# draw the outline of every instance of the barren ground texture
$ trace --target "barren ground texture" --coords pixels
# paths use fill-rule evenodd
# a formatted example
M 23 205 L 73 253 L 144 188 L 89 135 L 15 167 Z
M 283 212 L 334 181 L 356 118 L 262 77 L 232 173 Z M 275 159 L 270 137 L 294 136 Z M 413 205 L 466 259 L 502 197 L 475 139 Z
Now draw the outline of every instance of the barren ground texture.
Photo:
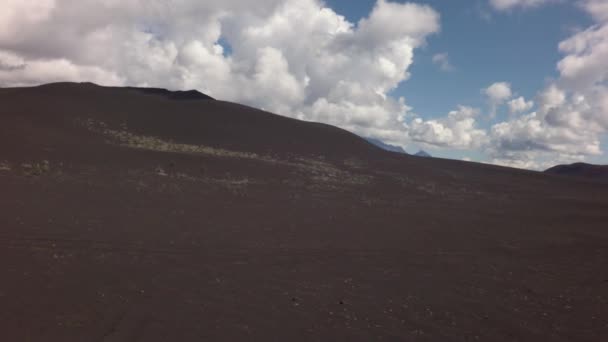
M 334 127 L 289 119 L 239 105 L 196 96 L 183 99 L 139 90 L 64 83 L 31 88 L 0 89 L 0 330 L 3 341 L 446 341 L 603 341 L 608 339 L 608 187 L 606 183 L 479 164 L 410 156 L 383 151 L 354 135 Z

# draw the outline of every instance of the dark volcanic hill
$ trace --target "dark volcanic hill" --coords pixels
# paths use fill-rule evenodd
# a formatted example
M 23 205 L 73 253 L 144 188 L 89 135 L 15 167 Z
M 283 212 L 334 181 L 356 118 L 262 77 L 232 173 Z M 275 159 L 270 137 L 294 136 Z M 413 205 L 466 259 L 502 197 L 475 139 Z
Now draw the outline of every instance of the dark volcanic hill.
M 385 152 L 349 132 L 326 125 L 294 120 L 233 103 L 214 100 L 198 92 L 181 92 L 63 83 L 30 88 L 0 89 L 0 329 L 6 341 L 238 341 L 242 340 L 453 341 L 604 341 L 608 335 L 608 267 L 608 184 L 501 167 Z
M 608 181 L 608 165 L 595 165 L 583 163 L 573 163 L 575 164 L 563 165 L 558 165 L 548 169 L 544 171 L 545 173 L 566 176 L 570 176 L 590 179 L 597 180 Z
M 133 90 L 148 94 L 163 96 L 169 99 L 178 100 L 213 100 L 213 98 L 205 94 L 203 94 L 195 90 L 181 91 L 170 91 L 166 89 L 152 88 L 144 88 L 128 87 L 124 89 Z
M 197 145 L 249 152 L 278 154 L 282 156 L 310 156 L 322 153 L 326 156 L 364 156 L 376 153 L 375 148 L 353 134 L 328 125 L 299 121 L 237 104 L 214 100 L 196 91 L 178 92 L 156 89 L 118 88 L 102 87 L 91 84 L 58 83 L 32 88 L 2 89 L 4 121 L 2 134 L 8 139 L 22 142 L 17 149 L 11 145 L 9 150 L 14 153 L 20 148 L 29 148 L 37 150 L 55 145 L 70 145 L 75 142 L 97 144 L 98 134 L 85 141 L 74 139 L 73 134 L 82 135 L 82 127 L 89 129 L 86 135 L 106 129 L 115 132 L 127 132 L 140 136 L 152 136 L 176 143 Z M 42 120 L 29 123 L 23 123 L 23 117 Z M 65 150 L 58 147 L 54 149 L 58 153 Z

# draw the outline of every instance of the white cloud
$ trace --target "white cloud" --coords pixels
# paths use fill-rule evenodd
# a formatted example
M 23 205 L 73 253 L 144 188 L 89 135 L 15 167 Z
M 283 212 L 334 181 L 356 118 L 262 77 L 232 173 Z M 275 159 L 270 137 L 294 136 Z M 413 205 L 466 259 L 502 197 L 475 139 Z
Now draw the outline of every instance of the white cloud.
M 439 15 L 431 7 L 408 3 L 404 4 L 379 0 L 369 15 L 356 23 L 351 23 L 318 0 L 262 0 L 253 2 L 238 0 L 183 0 L 169 2 L 165 0 L 79 0 L 6 0 L 0 13 L 0 85 L 30 85 L 62 80 L 95 82 L 107 85 L 128 85 L 166 87 L 176 89 L 197 89 L 218 98 L 241 102 L 293 117 L 330 123 L 363 134 L 368 133 L 404 145 L 409 138 L 403 121 L 409 110 L 404 99 L 391 97 L 389 93 L 409 77 L 408 69 L 412 63 L 415 49 L 423 44 L 427 36 L 440 30 Z
M 441 70 L 444 71 L 450 71 L 454 70 L 454 68 L 451 64 L 449 59 L 449 55 L 446 53 L 437 53 L 439 54 L 435 54 L 432 58 L 432 62 L 437 65 L 438 65 Z
M 359 34 L 361 39 L 372 45 L 376 45 L 375 42 L 380 42 L 384 40 L 395 41 L 413 41 L 414 45 L 418 45 L 429 33 L 437 32 L 439 29 L 439 14 L 429 7 L 411 3 L 403 3 L 391 2 L 384 0 L 378 0 L 369 18 L 363 18 L 359 23 Z M 404 38 L 406 33 L 407 39 Z
M 598 22 L 608 22 L 608 2 L 604 0 L 582 0 L 580 3 L 587 12 Z
M 498 82 L 491 85 L 483 91 L 492 103 L 499 104 L 503 103 L 507 100 L 512 97 L 511 87 L 509 83 L 505 82 Z
M 525 98 L 520 96 L 521 97 L 519 97 L 508 102 L 510 113 L 513 114 L 521 113 L 529 111 L 534 106 L 534 102 L 532 101 L 526 101 Z
M 585 88 L 608 80 L 608 24 L 598 26 L 594 26 L 584 31 L 580 32 L 560 43 L 559 46 L 560 51 L 566 55 L 558 64 L 557 66 L 561 76 L 561 81 L 571 88 Z
M 538 111 L 496 124 L 491 128 L 490 137 L 490 143 L 486 146 L 486 150 L 495 163 L 511 166 L 542 169 L 558 163 L 571 162 L 584 160 L 588 156 L 594 156 L 602 154 L 600 136 L 608 130 L 608 104 L 606 100 L 608 93 L 608 88 L 597 88 L 586 96 L 576 92 L 569 93 L 552 84 L 538 95 Z
M 27 61 L 17 55 L 6 51 L 0 50 L 0 86 L 24 86 L 41 83 L 63 81 L 76 81 L 87 80 L 92 82 L 110 84 L 120 84 L 124 82 L 122 78 L 116 74 L 95 66 L 78 66 L 66 59 L 44 60 L 35 60 Z
M 482 92 L 488 99 L 490 106 L 490 117 L 493 118 L 495 117 L 498 107 L 503 104 L 512 97 L 511 85 L 506 82 L 497 82 L 482 90 Z
M 22 69 L 26 67 L 23 58 L 20 57 L 12 53 L 5 51 L 0 50 L 0 71 L 13 71 Z
M 562 127 L 549 125 L 540 113 L 534 112 L 532 113 L 510 121 L 500 123 L 493 126 L 491 131 L 493 140 L 499 150 L 522 151 L 529 151 L 536 150 L 563 153 L 564 154 L 600 154 L 599 139 L 591 139 L 582 132 L 577 131 L 575 127 Z
M 538 105 L 538 111 L 493 125 L 490 134 L 490 143 L 485 148 L 494 163 L 510 166 L 542 169 L 560 163 L 582 161 L 586 156 L 601 155 L 600 137 L 606 130 L 608 121 L 598 121 L 593 116 L 598 113 L 608 113 L 608 106 L 604 105 L 604 109 L 592 107 L 593 100 L 576 93 L 568 93 L 553 84 L 541 92 L 537 97 Z M 608 93 L 608 89 L 603 89 L 593 96 L 603 102 Z
M 581 161 L 587 157 L 602 154 L 601 139 L 608 131 L 608 24 L 605 20 L 608 16 L 608 8 L 603 1 L 589 0 L 581 3 L 597 22 L 593 27 L 575 34 L 559 44 L 560 51 L 565 54 L 557 66 L 560 76 L 537 95 L 538 111 L 494 125 L 490 134 L 490 145 L 486 148 L 496 163 L 537 168 L 542 168 L 561 162 Z
M 550 2 L 554 0 L 490 0 L 490 5 L 496 10 L 501 11 L 510 10 L 516 8 L 531 8 L 536 7 Z
M 460 149 L 467 149 L 478 148 L 482 146 L 486 143 L 487 137 L 485 131 L 476 127 L 476 122 L 475 118 L 479 113 L 478 109 L 465 106 L 459 106 L 458 110 L 450 111 L 446 117 L 438 119 L 426 121 L 420 118 L 416 118 L 411 122 L 409 132 L 411 139 L 417 142 L 440 147 L 446 147 Z

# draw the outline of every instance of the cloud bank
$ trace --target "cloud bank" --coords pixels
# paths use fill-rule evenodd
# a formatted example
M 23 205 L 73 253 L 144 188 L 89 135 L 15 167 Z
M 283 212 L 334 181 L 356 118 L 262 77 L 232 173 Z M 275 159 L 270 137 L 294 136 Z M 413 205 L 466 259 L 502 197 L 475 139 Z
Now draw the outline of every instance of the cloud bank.
M 608 4 L 603 0 L 586 0 L 578 3 L 595 21 L 594 25 L 580 32 L 576 33 L 559 44 L 559 50 L 564 56 L 556 66 L 560 77 L 538 93 L 536 101 L 537 106 L 535 111 L 493 125 L 490 134 L 490 144 L 485 148 L 492 162 L 505 165 L 532 168 L 544 168 L 556 163 L 579 161 L 589 157 L 603 154 L 600 144 L 601 137 L 608 132 Z M 512 113 L 522 113 L 531 110 L 535 104 L 522 98 L 512 100 L 509 104 Z
M 388 93 L 409 77 L 408 69 L 412 63 L 415 49 L 423 44 L 426 37 L 440 30 L 440 15 L 429 6 L 379 0 L 367 17 L 353 24 L 317 0 L 263 0 L 259 1 L 217 0 L 121 0 L 8 0 L 0 14 L 0 86 L 32 85 L 56 81 L 90 81 L 106 85 L 124 85 L 166 87 L 176 89 L 197 89 L 218 98 L 244 103 L 296 118 L 330 123 L 359 133 L 405 144 L 408 138 L 402 123 L 409 109 L 403 98 L 392 97 Z
M 414 141 L 428 145 L 442 147 L 447 147 L 459 149 L 473 149 L 481 147 L 486 143 L 487 136 L 485 131 L 477 128 L 475 117 L 479 115 L 479 110 L 475 108 L 464 106 L 459 106 L 458 110 L 450 111 L 446 117 L 438 119 L 425 121 L 419 118 L 412 120 L 409 133 Z

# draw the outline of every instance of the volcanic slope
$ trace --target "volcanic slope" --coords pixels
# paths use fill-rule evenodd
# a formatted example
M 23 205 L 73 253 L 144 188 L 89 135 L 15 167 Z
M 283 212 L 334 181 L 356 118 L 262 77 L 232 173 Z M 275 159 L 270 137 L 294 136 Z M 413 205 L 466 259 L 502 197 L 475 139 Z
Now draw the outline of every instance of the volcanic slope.
M 29 88 L 0 88 L 0 329 L 6 341 L 236 341 L 240 340 L 457 341 L 603 341 L 608 335 L 608 184 L 487 165 L 385 152 L 351 133 L 326 125 L 293 120 L 233 103 L 214 100 L 195 91 L 181 93 L 131 88 L 109 88 L 88 84 L 59 83 Z
M 601 181 L 608 181 L 608 165 L 597 165 L 582 163 L 573 163 L 575 164 L 563 165 L 558 165 L 548 169 L 544 171 L 545 173 L 566 176 L 574 177 L 578 177 Z

